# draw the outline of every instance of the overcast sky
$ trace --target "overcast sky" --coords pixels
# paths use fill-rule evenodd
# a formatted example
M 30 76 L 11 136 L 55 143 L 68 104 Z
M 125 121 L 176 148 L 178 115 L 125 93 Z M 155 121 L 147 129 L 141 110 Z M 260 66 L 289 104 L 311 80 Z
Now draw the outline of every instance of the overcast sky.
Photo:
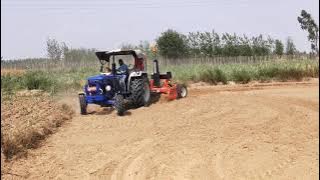
M 65 42 L 70 46 L 74 48 L 84 47 L 105 50 L 118 48 L 123 43 L 137 43 L 141 40 L 153 41 L 164 31 L 171 28 L 183 33 L 194 31 L 210 31 L 214 29 L 220 33 L 225 32 L 252 35 L 262 34 L 285 40 L 288 36 L 292 37 L 298 49 L 308 51 L 310 46 L 306 38 L 307 34 L 301 30 L 297 21 L 297 17 L 302 9 L 309 11 L 318 23 L 319 19 L 319 0 L 210 0 L 123 0 L 1 0 L 1 55 L 6 59 L 36 57 L 46 57 L 46 39 L 50 37 Z

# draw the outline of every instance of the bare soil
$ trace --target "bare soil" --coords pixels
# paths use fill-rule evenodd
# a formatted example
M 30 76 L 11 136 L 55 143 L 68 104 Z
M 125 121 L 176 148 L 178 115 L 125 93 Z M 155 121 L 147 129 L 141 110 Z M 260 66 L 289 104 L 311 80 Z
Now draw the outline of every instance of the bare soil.
M 91 114 L 84 116 L 77 115 L 73 120 L 68 122 L 53 135 L 48 138 L 42 147 L 30 152 L 28 157 L 11 162 L 9 174 L 2 175 L 3 179 L 19 178 L 36 179 L 143 179 L 308 179 L 319 179 L 319 84 L 318 79 L 307 82 L 301 82 L 216 86 L 200 86 L 190 87 L 188 98 L 169 102 L 161 101 L 148 107 L 131 110 L 123 117 L 118 117 L 115 112 L 107 108 L 90 107 Z M 78 98 L 74 96 L 63 100 L 78 107 Z
M 72 108 L 65 104 L 56 103 L 49 95 L 40 91 L 33 91 L 21 91 L 12 96 L 1 97 L 1 170 L 1 175 L 8 172 L 5 159 L 13 160 L 27 154 L 27 149 L 37 148 L 41 141 L 51 134 L 66 121 L 71 119 L 74 112 Z

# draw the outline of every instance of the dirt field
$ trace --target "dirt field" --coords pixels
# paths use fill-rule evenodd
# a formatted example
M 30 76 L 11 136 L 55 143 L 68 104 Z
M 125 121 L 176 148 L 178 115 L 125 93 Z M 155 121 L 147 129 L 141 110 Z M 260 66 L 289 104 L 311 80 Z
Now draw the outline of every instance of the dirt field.
M 75 178 L 88 179 L 228 179 L 319 179 L 319 173 L 319 99 L 319 84 L 317 79 L 311 82 L 293 83 L 281 83 L 262 85 L 236 85 L 190 88 L 189 97 L 178 101 L 156 103 L 147 108 L 132 109 L 125 117 L 118 117 L 115 112 L 107 111 L 109 109 L 91 108 L 91 114 L 86 116 L 79 115 L 59 129 L 57 133 L 48 138 L 39 149 L 30 151 L 28 158 L 20 159 L 12 164 L 10 173 L 1 177 L 5 179 L 18 178 L 41 179 L 71 179 Z M 76 98 L 66 99 L 69 103 L 79 105 Z
M 16 157 L 23 156 L 28 148 L 34 148 L 44 139 L 49 135 L 54 133 L 56 129 L 60 127 L 65 121 L 71 120 L 74 114 L 74 111 L 72 107 L 65 104 L 56 103 L 49 94 L 36 90 L 30 91 L 26 90 L 17 92 L 14 96 L 4 95 L 1 99 L 1 153 L 2 157 L 5 156 L 10 159 Z M 3 163 L 1 166 L 2 174 L 7 171 L 3 169 Z

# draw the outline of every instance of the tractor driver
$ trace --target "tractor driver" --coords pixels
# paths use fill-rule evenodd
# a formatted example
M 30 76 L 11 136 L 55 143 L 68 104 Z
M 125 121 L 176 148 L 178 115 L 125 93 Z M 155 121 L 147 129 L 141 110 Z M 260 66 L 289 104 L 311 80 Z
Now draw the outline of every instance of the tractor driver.
M 124 74 L 125 76 L 128 72 L 128 66 L 125 64 L 124 63 L 122 59 L 118 59 L 120 60 L 118 61 L 120 66 L 119 67 L 117 70 L 119 74 Z
M 125 81 L 127 77 L 128 73 L 128 66 L 125 64 L 124 63 L 122 59 L 118 59 L 120 60 L 118 62 L 120 66 L 119 67 L 117 70 L 118 73 L 122 75 L 126 75 L 124 76 L 120 79 L 120 85 L 124 91 L 126 88 Z

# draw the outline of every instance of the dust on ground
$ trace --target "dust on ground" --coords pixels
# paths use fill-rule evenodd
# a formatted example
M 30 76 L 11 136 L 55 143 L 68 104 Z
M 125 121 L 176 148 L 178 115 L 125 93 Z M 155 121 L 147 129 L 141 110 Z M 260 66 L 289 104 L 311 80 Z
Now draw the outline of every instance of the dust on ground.
M 76 178 L 85 179 L 319 179 L 319 173 L 319 83 L 316 81 L 252 85 L 204 86 L 190 87 L 188 98 L 164 103 L 157 103 L 147 107 L 131 110 L 123 117 L 118 117 L 112 109 L 95 107 L 91 107 L 89 115 L 85 116 L 78 115 L 59 130 L 59 132 L 51 136 L 42 147 L 29 153 L 28 157 L 11 163 L 11 174 L 6 174 L 2 178 L 7 179 L 16 178 L 39 179 L 72 179 Z M 78 106 L 77 96 L 63 98 L 74 106 Z

